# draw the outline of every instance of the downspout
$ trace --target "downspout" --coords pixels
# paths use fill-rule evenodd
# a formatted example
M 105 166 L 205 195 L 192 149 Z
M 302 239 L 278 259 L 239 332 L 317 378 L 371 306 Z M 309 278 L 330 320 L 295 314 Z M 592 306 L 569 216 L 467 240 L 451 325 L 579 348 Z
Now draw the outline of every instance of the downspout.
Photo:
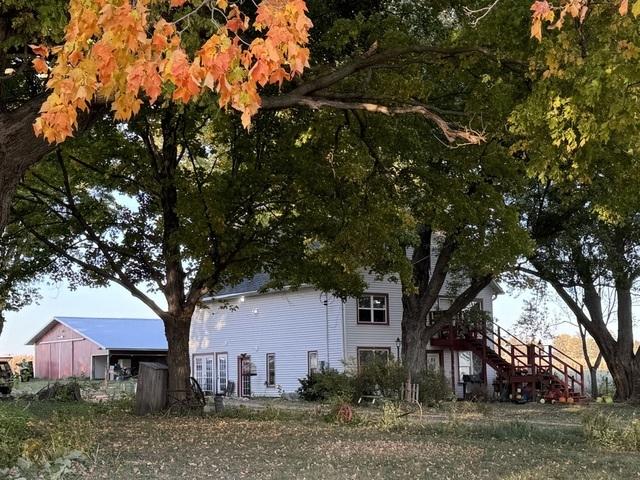
M 325 307 L 325 316 L 326 338 L 326 368 L 328 369 L 330 366 L 330 352 L 329 329 L 329 320 L 328 303 L 329 305 L 328 298 L 328 293 L 326 292 L 324 293 L 325 297 L 324 303 Z
M 347 333 L 346 324 L 345 309 L 345 305 L 346 301 L 342 299 L 341 304 L 342 330 L 342 344 L 343 354 L 342 356 L 343 366 L 347 366 Z

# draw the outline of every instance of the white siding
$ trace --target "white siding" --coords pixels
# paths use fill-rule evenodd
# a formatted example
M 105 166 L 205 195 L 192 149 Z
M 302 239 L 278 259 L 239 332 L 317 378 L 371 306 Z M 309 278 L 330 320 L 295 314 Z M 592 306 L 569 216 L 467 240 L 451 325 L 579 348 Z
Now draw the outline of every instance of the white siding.
M 397 353 L 396 344 L 396 339 L 401 337 L 402 305 L 402 291 L 400 283 L 386 280 L 377 280 L 374 275 L 365 274 L 364 279 L 368 285 L 367 293 L 388 294 L 388 325 L 375 325 L 357 324 L 358 310 L 357 300 L 353 298 L 348 299 L 345 306 L 346 354 L 348 366 L 355 367 L 357 360 L 357 347 L 378 347 L 389 348 L 390 353 L 395 357 Z
M 220 309 L 221 303 L 210 303 L 208 309 L 198 309 L 194 316 L 191 330 L 190 351 L 191 355 L 224 352 L 228 354 L 229 380 L 238 383 L 238 355 L 249 354 L 258 374 L 251 378 L 252 396 L 277 396 L 283 392 L 292 393 L 300 386 L 298 380 L 307 374 L 307 351 L 318 351 L 319 361 L 327 362 L 327 316 L 329 321 L 329 363 L 331 367 L 342 368 L 342 301 L 330 296 L 327 307 L 323 304 L 324 295 L 315 290 L 307 288 L 294 292 L 278 292 L 244 297 L 244 302 L 239 297 L 231 300 L 230 308 Z M 266 357 L 267 353 L 276 353 L 276 383 L 280 388 L 266 387 Z
M 357 324 L 357 299 L 351 298 L 344 302 L 329 295 L 328 305 L 324 305 L 324 294 L 309 287 L 296 291 L 271 292 L 259 295 L 248 295 L 231 299 L 227 308 L 221 309 L 221 303 L 213 302 L 195 312 L 191 329 L 190 354 L 228 353 L 228 379 L 238 384 L 238 355 L 249 354 L 258 374 L 251 378 L 252 395 L 257 396 L 276 396 L 297 391 L 299 379 L 307 375 L 307 352 L 317 350 L 319 362 L 327 362 L 327 318 L 329 329 L 329 366 L 341 370 L 356 366 L 358 347 L 387 347 L 395 358 L 397 352 L 396 339 L 401 337 L 402 304 L 401 285 L 397 282 L 378 279 L 369 274 L 363 274 L 368 286 L 367 293 L 388 294 L 388 325 Z M 457 354 L 443 350 L 443 370 L 458 395 L 462 396 L 462 385 L 458 379 Z M 266 357 L 267 353 L 276 353 L 276 388 L 266 386 Z M 493 287 L 489 286 L 479 294 L 484 311 L 492 312 Z M 488 369 L 489 386 L 495 377 L 495 371 Z M 446 285 L 442 293 L 446 295 Z

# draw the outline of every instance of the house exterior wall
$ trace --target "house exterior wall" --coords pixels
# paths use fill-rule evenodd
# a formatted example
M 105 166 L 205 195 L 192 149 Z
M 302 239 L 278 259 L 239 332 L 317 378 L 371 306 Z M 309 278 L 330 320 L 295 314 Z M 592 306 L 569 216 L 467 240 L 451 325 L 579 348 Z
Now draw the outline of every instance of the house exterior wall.
M 294 393 L 300 385 L 298 380 L 307 374 L 308 351 L 318 351 L 318 361 L 328 362 L 331 367 L 341 369 L 343 356 L 343 334 L 342 301 L 330 295 L 326 306 L 323 302 L 325 295 L 311 288 L 304 288 L 297 291 L 285 291 L 252 296 L 236 297 L 229 300 L 228 308 L 219 308 L 224 305 L 219 302 L 210 302 L 207 309 L 200 308 L 195 312 L 191 327 L 190 350 L 192 361 L 192 374 L 195 373 L 194 356 L 216 358 L 217 354 L 226 353 L 228 357 L 228 378 L 238 386 L 238 357 L 243 354 L 251 355 L 251 362 L 255 365 L 257 375 L 251 377 L 251 391 L 253 396 L 279 396 L 282 392 Z M 275 386 L 266 386 L 267 357 L 270 353 L 275 354 Z M 327 341 L 327 324 L 329 336 Z
M 58 323 L 39 339 L 35 346 L 34 367 L 34 377 L 42 379 L 59 379 L 74 376 L 91 376 L 92 370 L 92 355 L 106 353 L 99 346 L 62 324 Z
M 364 324 L 358 323 L 358 299 L 350 298 L 345 302 L 346 340 L 346 363 L 352 367 L 357 367 L 357 353 L 359 348 L 371 347 L 378 348 L 387 348 L 393 357 L 397 356 L 396 338 L 401 337 L 402 305 L 402 291 L 400 283 L 378 278 L 366 272 L 363 276 L 368 287 L 365 293 L 387 295 L 388 309 L 388 324 Z
M 214 363 L 213 377 L 217 376 L 217 355 L 226 352 L 228 360 L 228 379 L 238 384 L 238 357 L 243 354 L 249 354 L 258 374 L 251 377 L 251 393 L 255 396 L 279 396 L 282 392 L 294 393 L 300 385 L 298 380 L 306 376 L 308 369 L 308 351 L 317 351 L 319 361 L 327 361 L 327 317 L 329 329 L 329 366 L 340 371 L 356 368 L 358 348 L 383 348 L 388 350 L 394 358 L 397 354 L 396 338 L 401 337 L 402 305 L 401 288 L 399 283 L 364 274 L 368 287 L 366 293 L 387 295 L 388 324 L 358 324 L 358 302 L 354 297 L 344 301 L 329 295 L 328 306 L 323 304 L 324 294 L 311 288 L 304 288 L 297 291 L 272 292 L 259 295 L 253 294 L 229 298 L 226 305 L 220 302 L 210 302 L 207 309 L 199 308 L 193 318 L 190 339 L 190 350 L 192 362 L 192 375 L 196 376 L 195 358 L 200 356 L 203 365 L 207 358 Z M 458 374 L 458 353 L 443 349 L 442 368 L 457 396 L 462 397 L 463 383 Z M 267 356 L 270 352 L 276 355 L 276 386 L 266 386 Z M 485 311 L 492 313 L 493 288 L 488 286 L 478 296 Z M 490 386 L 496 373 L 488 366 L 487 375 Z M 441 298 L 440 308 L 447 308 L 447 298 Z M 448 291 L 445 285 L 443 296 Z M 434 351 L 438 347 L 428 347 Z

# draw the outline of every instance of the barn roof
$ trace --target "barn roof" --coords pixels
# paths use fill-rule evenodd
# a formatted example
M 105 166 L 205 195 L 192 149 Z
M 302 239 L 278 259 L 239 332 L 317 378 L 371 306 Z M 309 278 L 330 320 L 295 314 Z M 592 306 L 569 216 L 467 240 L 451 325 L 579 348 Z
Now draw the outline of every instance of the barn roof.
M 60 317 L 56 316 L 26 344 L 33 345 L 57 323 L 64 325 L 97 344 L 104 349 L 117 350 L 153 350 L 162 351 L 168 348 L 162 320 L 158 319 L 122 318 Z

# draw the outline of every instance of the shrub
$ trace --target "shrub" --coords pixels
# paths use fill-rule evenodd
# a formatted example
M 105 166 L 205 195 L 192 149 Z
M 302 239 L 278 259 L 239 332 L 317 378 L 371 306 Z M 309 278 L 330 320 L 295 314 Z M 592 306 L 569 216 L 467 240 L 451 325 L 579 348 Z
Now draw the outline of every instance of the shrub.
M 406 370 L 398 361 L 388 361 L 381 359 L 372 362 L 362 367 L 356 375 L 354 381 L 355 393 L 354 398 L 356 400 L 364 395 L 380 395 L 387 398 L 399 398 L 402 388 L 407 376 Z
M 420 386 L 419 395 L 420 402 L 429 406 L 433 406 L 445 401 L 449 401 L 455 398 L 449 382 L 442 371 L 438 370 L 428 369 L 422 373 L 417 382 Z
M 631 451 L 640 451 L 640 422 L 633 420 L 630 425 L 621 425 L 617 424 L 614 417 L 610 414 L 605 414 L 599 411 L 593 414 L 588 414 L 583 417 L 583 432 L 586 438 L 590 443 L 604 448 Z
M 329 369 L 321 372 L 316 372 L 298 381 L 302 384 L 297 392 L 302 400 L 313 401 L 325 401 L 335 397 L 352 399 L 355 393 L 354 378 L 345 373 L 341 373 L 333 369 Z
M 22 410 L 8 405 L 3 405 L 0 409 L 0 468 L 12 466 L 21 454 L 23 443 L 28 440 L 31 433 L 31 428 L 29 424 L 30 417 Z

